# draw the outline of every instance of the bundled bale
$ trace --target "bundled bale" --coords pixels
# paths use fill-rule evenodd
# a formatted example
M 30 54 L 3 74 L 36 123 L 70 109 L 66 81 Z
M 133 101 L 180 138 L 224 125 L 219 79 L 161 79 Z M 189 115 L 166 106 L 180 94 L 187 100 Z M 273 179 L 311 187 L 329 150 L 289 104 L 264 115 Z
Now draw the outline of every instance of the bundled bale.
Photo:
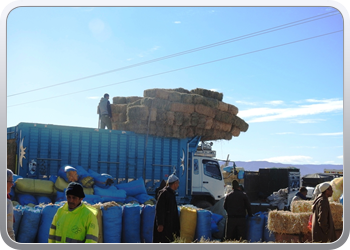
M 115 186 L 111 186 L 108 188 L 107 189 L 98 187 L 99 186 L 94 186 L 94 194 L 102 197 L 102 200 L 105 202 L 115 201 L 116 202 L 124 202 L 126 197 L 126 192 L 123 190 L 118 190 Z
M 35 243 L 35 241 L 37 234 L 39 226 L 39 224 L 41 216 L 41 209 L 37 208 L 32 208 L 27 206 L 23 208 L 23 213 L 20 225 L 19 224 L 18 234 L 16 238 L 17 241 L 21 243 Z
M 54 193 L 54 184 L 52 181 L 48 180 L 35 179 L 27 178 L 21 178 L 16 180 L 16 183 L 15 192 L 20 193 L 29 193 L 35 195 L 53 195 Z
M 191 90 L 191 93 L 197 94 L 202 96 L 211 98 L 215 99 L 219 101 L 222 101 L 223 97 L 223 94 L 221 93 L 209 90 L 200 88 L 195 88 L 197 89 Z
M 141 223 L 141 206 L 135 204 L 131 205 L 127 205 L 129 204 L 123 206 L 123 210 L 122 237 L 122 242 L 125 243 L 140 243 L 141 241 L 140 233 L 141 231 L 140 227 Z
M 195 208 L 188 206 L 181 206 L 180 213 L 180 238 L 184 240 L 185 243 L 191 243 L 194 239 L 196 227 L 197 217 L 197 211 Z
M 330 183 L 332 187 L 333 191 L 332 198 L 331 196 L 331 201 L 339 202 L 339 200 L 341 196 L 343 193 L 343 177 L 341 177 L 333 179 Z
M 107 175 L 100 174 L 96 172 L 91 169 L 89 169 L 88 172 L 90 175 L 94 180 L 94 185 L 95 185 L 101 188 L 105 188 L 105 189 L 111 186 L 114 182 L 114 181 L 111 176 Z
M 342 229 L 343 227 L 343 207 L 341 203 L 335 202 L 330 202 L 330 207 L 333 220 L 335 227 L 336 231 L 338 229 Z M 291 211 L 294 213 L 312 213 L 312 207 L 313 201 L 296 201 L 291 204 Z
M 49 233 L 52 221 L 60 205 L 54 204 L 56 205 L 46 205 L 42 210 L 42 212 L 39 225 L 37 239 L 38 243 L 48 243 L 48 241 Z
M 121 206 L 114 202 L 106 202 L 108 203 L 104 203 L 101 207 L 102 213 L 103 237 L 103 241 L 106 243 L 121 243 L 122 233 L 122 226 L 123 210 Z
M 292 202 L 291 207 L 291 212 L 296 213 L 308 212 L 312 212 L 312 207 L 313 201 L 302 200 L 299 200 Z
M 127 196 L 134 196 L 141 194 L 147 194 L 147 192 L 145 186 L 144 181 L 142 177 L 141 177 L 136 180 L 131 181 L 131 182 L 114 185 L 119 189 L 125 190 Z
M 18 193 L 17 195 L 17 199 L 20 204 L 20 205 L 25 206 L 29 204 L 39 205 L 38 204 L 38 203 L 34 195 L 28 194 L 24 194 Z
M 301 231 L 301 226 L 300 213 L 294 213 L 287 211 L 281 211 L 273 210 L 275 211 L 270 211 L 268 217 L 268 222 L 267 226 L 270 231 L 282 234 L 299 234 Z
M 104 242 L 103 237 L 103 223 L 102 212 L 101 207 L 103 206 L 102 203 L 98 203 L 96 204 L 92 204 L 91 207 L 92 207 L 97 211 L 97 215 L 96 215 L 98 223 L 99 229 L 98 239 L 98 243 L 102 243 Z
M 197 89 L 190 91 L 180 88 L 178 89 L 154 89 L 144 90 L 144 98 L 137 98 L 132 102 L 128 102 L 126 97 L 114 97 L 113 100 L 112 110 L 113 120 L 112 128 L 115 129 L 133 131 L 137 133 L 146 133 L 157 136 L 164 137 L 186 138 L 198 135 L 202 137 L 202 140 L 211 140 L 224 139 L 229 140 L 234 136 L 239 136 L 241 131 L 246 132 L 248 128 L 248 124 L 243 120 L 237 116 L 238 108 L 233 105 L 222 102 L 222 93 L 203 89 Z
M 62 178 L 67 182 L 77 182 L 78 180 L 78 174 L 76 168 L 72 167 L 73 166 L 65 165 L 67 166 L 63 166 L 59 169 L 58 176 Z
M 334 224 L 335 229 L 338 230 L 343 229 L 343 206 L 341 203 L 335 202 L 330 202 L 330 207 Z
M 78 165 L 78 166 L 75 167 L 77 171 L 78 177 L 78 182 L 79 182 L 84 186 L 82 187 L 90 188 L 92 187 L 94 183 L 94 179 L 90 175 L 83 167 Z
M 153 205 L 146 205 L 142 207 L 141 218 L 141 242 L 146 243 L 152 243 L 153 241 L 153 231 L 154 227 L 155 211 L 155 206 Z
M 208 240 L 212 240 L 211 228 L 212 224 L 211 221 L 212 215 L 210 211 L 202 209 L 198 209 L 197 212 L 197 223 L 195 233 L 195 239 L 198 241 L 202 240 L 200 239 Z
M 48 204 L 52 202 L 51 198 L 47 196 L 36 196 L 37 203 L 40 204 Z
M 13 227 L 15 235 L 16 239 L 17 237 L 19 228 L 23 213 L 22 209 L 17 207 L 15 207 L 13 208 L 14 220 Z

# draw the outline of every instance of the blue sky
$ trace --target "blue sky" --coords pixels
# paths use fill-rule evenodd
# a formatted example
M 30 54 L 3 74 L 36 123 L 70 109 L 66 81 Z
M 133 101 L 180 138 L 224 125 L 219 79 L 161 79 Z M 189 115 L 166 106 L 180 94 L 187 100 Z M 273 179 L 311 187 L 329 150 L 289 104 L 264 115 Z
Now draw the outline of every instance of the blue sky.
M 239 110 L 238 116 L 249 124 L 249 130 L 228 141 L 224 140 L 213 141 L 219 159 L 226 159 L 228 153 L 233 161 L 264 160 L 289 164 L 343 164 L 343 19 L 337 10 L 329 7 L 48 7 L 19 7 L 10 13 L 7 20 L 7 126 L 14 126 L 21 122 L 28 122 L 97 128 L 98 118 L 95 108 L 103 94 L 107 92 L 112 96 L 143 96 L 143 90 L 154 88 L 181 88 L 189 89 L 202 88 L 214 90 L 223 93 L 223 101 L 237 106 Z M 132 65 L 217 43 L 227 40 L 225 44 L 139 66 Z M 129 66 L 133 67 L 104 74 L 99 74 Z M 80 81 L 65 82 L 87 77 Z

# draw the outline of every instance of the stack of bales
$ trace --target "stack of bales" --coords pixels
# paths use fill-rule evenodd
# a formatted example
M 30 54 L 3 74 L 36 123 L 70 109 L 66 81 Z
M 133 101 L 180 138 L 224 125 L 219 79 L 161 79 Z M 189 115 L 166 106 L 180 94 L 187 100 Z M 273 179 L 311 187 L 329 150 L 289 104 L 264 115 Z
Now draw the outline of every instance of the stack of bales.
M 183 138 L 192 137 L 196 135 L 201 136 L 203 140 L 211 140 L 224 139 L 229 140 L 234 136 L 238 137 L 241 131 L 246 132 L 248 128 L 248 124 L 243 120 L 237 116 L 238 112 L 238 108 L 233 105 L 222 102 L 223 94 L 213 91 L 202 89 L 196 89 L 189 91 L 185 89 L 179 88 L 177 89 L 150 89 L 144 91 L 144 97 L 114 97 L 111 106 L 113 119 L 112 128 L 116 130 L 123 130 L 132 131 L 138 133 L 147 133 L 151 135 L 178 138 Z
M 310 233 L 309 223 L 310 215 L 312 215 L 312 205 L 313 201 L 296 201 L 291 204 L 291 211 L 279 211 L 275 210 L 269 212 L 268 219 L 268 223 L 267 228 L 276 234 L 288 234 L 293 235 L 306 234 Z M 340 203 L 334 202 L 330 202 L 330 206 L 335 228 L 335 230 L 341 230 L 343 227 L 343 222 L 342 218 L 343 212 L 343 207 Z
M 343 228 L 343 207 L 341 203 L 337 202 L 330 202 L 330 207 L 333 220 L 334 224 L 336 230 L 339 230 Z M 294 213 L 307 213 L 311 214 L 312 212 L 312 207 L 313 201 L 296 201 L 291 204 L 291 211 Z

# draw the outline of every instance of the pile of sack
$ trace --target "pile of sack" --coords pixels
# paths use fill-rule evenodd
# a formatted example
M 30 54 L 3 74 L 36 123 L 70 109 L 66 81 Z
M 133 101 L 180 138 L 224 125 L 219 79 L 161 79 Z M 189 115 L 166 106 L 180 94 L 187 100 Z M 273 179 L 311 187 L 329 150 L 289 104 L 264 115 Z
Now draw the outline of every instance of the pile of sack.
M 128 204 L 120 205 L 115 202 L 108 202 L 91 205 L 84 201 L 88 206 L 92 206 L 96 211 L 99 227 L 99 232 L 98 243 L 153 243 L 153 232 L 155 213 L 155 205 L 150 205 Z M 17 205 L 14 208 L 14 214 L 15 218 L 14 229 L 16 237 L 16 241 L 22 243 L 47 243 L 51 224 L 53 218 L 59 208 L 64 205 L 66 201 L 62 201 L 54 204 L 43 204 L 32 207 Z M 200 209 L 192 206 L 178 206 L 180 218 L 180 237 L 187 242 L 198 241 L 202 239 L 212 239 L 212 234 L 218 231 L 217 227 L 219 222 L 223 217 L 221 215 L 215 214 L 207 210 Z
M 283 188 L 285 189 L 281 189 L 267 197 L 267 200 L 270 205 L 278 207 L 279 210 L 283 210 L 286 204 L 287 206 L 288 202 L 288 188 Z
M 84 200 L 91 204 L 103 203 L 113 201 L 122 204 L 129 203 L 146 204 L 155 204 L 155 200 L 154 197 L 147 194 L 146 188 L 142 177 L 127 183 L 116 183 L 113 177 L 108 174 L 100 174 L 90 169 L 86 170 L 80 166 L 73 167 L 71 166 L 64 166 L 60 168 L 57 176 L 51 176 L 49 180 L 23 178 L 20 176 L 14 175 L 15 184 L 12 188 L 10 195 L 12 200 L 23 206 L 28 205 L 34 206 L 41 204 L 47 204 L 66 200 L 65 190 L 70 182 L 77 182 L 81 183 L 84 189 L 85 196 Z

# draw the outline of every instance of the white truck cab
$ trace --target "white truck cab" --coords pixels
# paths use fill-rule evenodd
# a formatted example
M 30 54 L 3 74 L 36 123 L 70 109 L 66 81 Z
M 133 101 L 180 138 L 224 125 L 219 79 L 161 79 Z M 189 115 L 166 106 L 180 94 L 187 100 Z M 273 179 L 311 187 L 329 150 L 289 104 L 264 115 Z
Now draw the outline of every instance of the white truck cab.
M 193 161 L 192 166 L 193 166 L 192 171 L 192 203 L 198 207 L 205 208 L 214 205 L 216 201 L 220 200 L 224 195 L 225 186 L 224 181 L 220 167 L 219 162 L 215 159 L 216 155 L 216 151 L 211 150 L 212 143 L 210 144 L 205 144 L 204 145 L 202 141 L 202 145 L 198 146 L 197 150 L 194 154 L 192 161 Z

